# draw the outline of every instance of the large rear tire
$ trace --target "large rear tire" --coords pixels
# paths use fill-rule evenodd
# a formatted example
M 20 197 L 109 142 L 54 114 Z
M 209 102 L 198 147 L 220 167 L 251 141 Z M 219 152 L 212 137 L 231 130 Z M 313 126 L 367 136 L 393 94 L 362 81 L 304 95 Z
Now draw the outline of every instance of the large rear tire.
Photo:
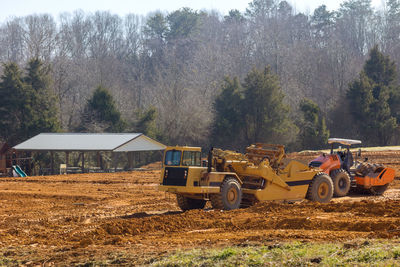
M 235 178 L 231 177 L 226 177 L 222 183 L 220 189 L 221 187 L 220 193 L 216 194 L 211 194 L 209 198 L 210 198 L 211 204 L 214 209 L 219 209 L 230 210 L 239 208 L 241 203 L 242 197 L 242 192 L 240 183 Z
M 350 177 L 348 173 L 343 169 L 338 169 L 331 172 L 331 176 L 333 184 L 334 194 L 335 197 L 342 197 L 347 195 L 350 189 L 351 183 Z
M 327 174 L 323 173 L 318 173 L 320 174 L 315 175 L 310 185 L 309 186 L 306 198 L 312 201 L 314 201 L 322 203 L 328 203 L 331 199 L 333 195 L 333 184 L 332 180 Z
M 183 211 L 195 209 L 202 209 L 204 208 L 206 204 L 206 200 L 200 199 L 195 199 L 189 198 L 179 194 L 176 195 L 178 205 Z

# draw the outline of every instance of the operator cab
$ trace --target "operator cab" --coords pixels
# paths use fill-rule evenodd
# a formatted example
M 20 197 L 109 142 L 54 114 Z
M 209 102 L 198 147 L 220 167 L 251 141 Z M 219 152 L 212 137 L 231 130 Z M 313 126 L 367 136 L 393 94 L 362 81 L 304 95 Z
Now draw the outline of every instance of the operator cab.
M 354 159 L 352 154 L 350 150 L 350 146 L 353 145 L 361 144 L 361 141 L 357 140 L 337 138 L 329 138 L 327 143 L 331 145 L 331 150 L 329 155 L 323 153 L 322 155 L 310 162 L 309 167 L 318 167 L 322 169 L 329 174 L 331 169 L 341 168 L 350 173 L 350 169 L 354 164 Z M 339 145 L 338 149 L 337 149 L 335 153 L 334 149 L 335 145 Z M 361 156 L 360 150 L 355 156 Z M 346 149 L 342 150 L 341 145 L 343 145 Z
M 350 150 L 350 146 L 359 144 L 363 143 L 359 140 L 346 139 L 336 138 L 329 138 L 328 140 L 328 144 L 331 144 L 331 150 L 330 154 L 333 155 L 334 153 L 334 145 L 337 144 L 343 145 L 347 148 L 343 151 L 339 150 L 336 153 L 339 157 L 341 164 L 342 168 L 349 172 L 351 167 L 354 165 L 354 160 L 352 154 Z
M 190 173 L 194 171 L 193 169 L 197 169 L 201 168 L 201 148 L 199 147 L 176 146 L 174 147 L 167 147 L 164 153 L 163 164 L 160 185 L 188 186 L 187 185 L 190 178 Z
M 164 155 L 164 160 L 163 164 L 166 166 L 201 166 L 201 150 L 200 148 L 190 147 L 175 147 L 171 149 L 167 148 Z

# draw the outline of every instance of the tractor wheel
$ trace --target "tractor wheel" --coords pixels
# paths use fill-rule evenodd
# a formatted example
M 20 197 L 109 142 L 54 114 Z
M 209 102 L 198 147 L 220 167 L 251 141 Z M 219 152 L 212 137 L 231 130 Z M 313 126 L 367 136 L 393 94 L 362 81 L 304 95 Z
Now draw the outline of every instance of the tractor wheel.
M 179 194 L 176 195 L 178 205 L 183 211 L 195 209 L 202 209 L 204 208 L 206 204 L 206 200 L 200 199 L 195 199 L 189 198 Z
M 386 185 L 378 186 L 374 186 L 369 189 L 369 190 L 372 195 L 379 195 L 377 196 L 383 195 L 383 194 L 387 189 L 389 185 L 390 184 L 384 184 Z
M 333 184 L 334 192 L 334 196 L 337 197 L 342 197 L 347 195 L 350 189 L 350 187 L 351 183 L 349 174 L 344 170 L 342 169 L 338 169 L 331 172 L 331 176 Z
M 314 201 L 322 203 L 326 203 L 330 201 L 333 195 L 333 185 L 332 180 L 327 174 L 323 173 L 318 173 L 320 174 L 315 175 L 310 185 L 309 186 L 306 198 L 312 201 Z
M 235 178 L 229 177 L 222 182 L 221 187 L 220 193 L 216 194 L 211 194 L 210 199 L 213 209 L 219 209 L 230 210 L 239 208 L 241 203 L 242 197 L 242 192 L 240 183 Z

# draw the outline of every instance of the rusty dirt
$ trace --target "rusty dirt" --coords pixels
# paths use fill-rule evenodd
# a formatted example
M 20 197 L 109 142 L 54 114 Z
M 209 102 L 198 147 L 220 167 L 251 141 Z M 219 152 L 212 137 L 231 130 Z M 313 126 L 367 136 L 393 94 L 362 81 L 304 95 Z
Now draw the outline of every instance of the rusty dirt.
M 0 253 L 5 264 L 14 262 L 30 265 L 42 264 L 47 265 L 68 265 L 84 263 L 89 261 L 115 263 L 143 264 L 176 250 L 217 247 L 253 243 L 260 244 L 279 241 L 301 240 L 313 242 L 322 241 L 345 241 L 360 238 L 379 238 L 388 239 L 400 237 L 400 180 L 396 179 L 384 196 L 353 195 L 335 199 L 327 204 L 312 203 L 306 200 L 292 204 L 278 203 L 260 203 L 250 208 L 231 211 L 223 211 L 210 209 L 181 212 L 175 203 L 175 196 L 156 191 L 160 171 L 143 171 L 107 174 L 82 174 L 19 178 L 2 178 L 0 182 Z M 386 151 L 364 153 L 370 160 L 396 169 L 399 176 L 400 162 L 399 152 Z M 288 157 L 306 161 L 312 159 L 316 154 L 301 154 L 295 153 Z

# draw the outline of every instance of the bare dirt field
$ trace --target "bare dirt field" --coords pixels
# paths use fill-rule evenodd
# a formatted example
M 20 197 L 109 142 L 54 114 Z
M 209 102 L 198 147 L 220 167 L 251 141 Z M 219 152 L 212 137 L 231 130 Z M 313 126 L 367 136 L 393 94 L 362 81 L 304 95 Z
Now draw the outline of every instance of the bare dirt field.
M 304 201 L 292 204 L 264 203 L 245 209 L 230 211 L 222 211 L 209 209 L 180 212 L 176 204 L 174 195 L 156 191 L 160 171 L 142 171 L 110 174 L 83 174 L 19 178 L 0 178 L 0 264 L 5 265 L 74 265 L 92 262 L 102 264 L 149 264 L 153 260 L 177 250 L 196 248 L 222 247 L 232 245 L 255 244 L 291 240 L 320 241 L 346 241 L 359 238 L 377 238 L 390 239 L 400 237 L 400 180 L 395 180 L 387 192 L 382 196 L 353 195 L 335 199 L 330 204 L 321 204 Z M 389 167 L 395 168 L 400 178 L 400 159 L 398 150 L 397 151 L 369 152 L 362 155 L 374 162 L 382 163 Z M 315 157 L 315 153 L 301 154 L 295 153 L 288 157 L 307 161 Z

